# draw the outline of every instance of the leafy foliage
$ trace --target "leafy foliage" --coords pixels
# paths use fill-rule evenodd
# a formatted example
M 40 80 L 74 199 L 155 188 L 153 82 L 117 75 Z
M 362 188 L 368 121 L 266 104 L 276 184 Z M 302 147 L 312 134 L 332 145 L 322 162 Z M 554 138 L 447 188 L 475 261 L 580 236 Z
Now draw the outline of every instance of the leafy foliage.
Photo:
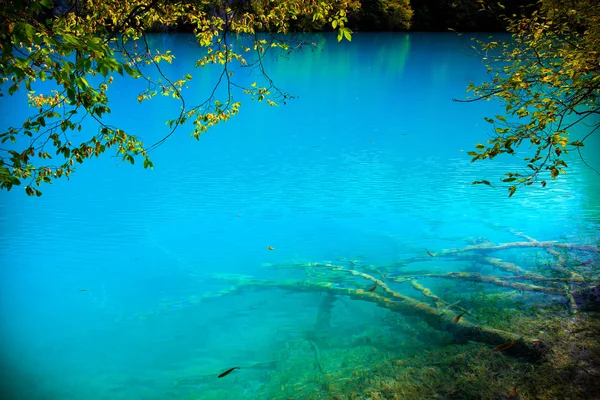
M 272 106 L 291 97 L 275 86 L 262 67 L 262 59 L 268 50 L 290 51 L 305 43 L 291 43 L 282 36 L 292 29 L 315 29 L 331 24 L 339 33 L 339 38 L 351 39 L 351 30 L 344 25 L 347 15 L 359 6 L 358 1 L 274 0 L 230 1 L 224 0 L 136 0 L 116 2 L 107 0 L 17 0 L 6 3 L 0 11 L 3 23 L 0 29 L 0 96 L 26 90 L 29 105 L 37 111 L 19 126 L 11 127 L 0 133 L 0 141 L 10 147 L 0 147 L 0 187 L 9 190 L 14 186 L 24 184 L 27 195 L 41 195 L 40 185 L 72 174 L 76 165 L 111 150 L 124 161 L 132 163 L 141 156 L 144 168 L 153 168 L 149 152 L 165 141 L 182 123 L 191 122 L 192 136 L 197 138 L 210 127 L 225 121 L 237 114 L 241 104 L 234 96 L 235 91 Z M 171 131 L 148 147 L 136 136 L 118 127 L 108 125 L 103 118 L 111 112 L 109 100 L 109 88 L 116 75 L 148 81 L 148 88 L 136 97 L 141 102 L 159 95 L 171 97 L 181 103 L 180 115 L 167 122 Z M 202 104 L 186 104 L 184 92 L 192 76 L 189 72 L 176 79 L 166 76 L 160 68 L 161 63 L 171 63 L 175 56 L 169 51 L 159 52 L 149 46 L 145 32 L 181 25 L 190 27 L 205 54 L 196 61 L 196 69 L 215 64 L 221 67 L 220 77 L 215 86 L 207 88 L 208 97 Z M 262 73 L 267 86 L 238 84 L 234 79 L 234 66 L 255 67 Z M 90 138 L 81 138 L 84 123 L 97 123 L 98 133 Z M 36 84 L 45 81 L 53 83 L 55 88 L 45 93 L 38 93 Z M 155 68 L 161 79 L 152 79 L 144 70 L 148 67 Z M 217 88 L 224 86 L 228 95 L 221 99 L 216 98 Z
M 512 41 L 477 41 L 473 47 L 485 60 L 491 80 L 478 85 L 471 83 L 468 89 L 476 95 L 467 102 L 485 99 L 498 99 L 504 103 L 506 114 L 485 119 L 493 126 L 493 136 L 483 144 L 478 144 L 474 151 L 468 153 L 474 161 L 492 159 L 501 154 L 514 155 L 519 147 L 528 144 L 532 150 L 524 158 L 526 167 L 521 170 L 507 173 L 501 181 L 508 184 L 509 197 L 513 195 L 519 186 L 529 186 L 537 182 L 544 188 L 548 179 L 552 180 L 565 173 L 568 166 L 564 156 L 571 151 L 579 151 L 588 138 L 597 132 L 600 127 L 600 58 L 600 3 L 594 0 L 542 0 L 530 15 L 519 18 L 513 16 L 509 21 L 509 30 L 512 34 Z M 489 181 L 482 180 L 473 183 L 490 185 Z M 577 132 L 584 131 L 581 135 L 574 134 L 576 126 Z
M 413 15 L 413 11 L 409 0 L 362 0 L 360 9 L 356 14 L 352 21 L 353 25 L 363 30 L 404 31 L 410 28 Z

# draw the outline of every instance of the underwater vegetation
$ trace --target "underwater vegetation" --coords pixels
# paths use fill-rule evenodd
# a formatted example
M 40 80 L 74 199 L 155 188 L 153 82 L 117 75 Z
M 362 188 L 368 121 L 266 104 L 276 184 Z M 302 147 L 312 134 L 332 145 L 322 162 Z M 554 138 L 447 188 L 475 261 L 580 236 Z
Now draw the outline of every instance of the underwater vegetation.
M 298 399 L 595 399 L 600 390 L 600 328 L 598 286 L 600 282 L 600 250 L 598 246 L 535 240 L 522 233 L 511 231 L 520 240 L 499 244 L 479 239 L 459 248 L 424 251 L 422 256 L 400 259 L 392 265 L 371 265 L 361 259 L 328 261 L 297 261 L 264 265 L 271 279 L 232 274 L 210 274 L 210 279 L 224 289 L 185 300 L 185 307 L 193 307 L 203 302 L 249 293 L 270 293 L 274 301 L 284 293 L 313 293 L 318 300 L 312 327 L 303 328 L 300 336 L 282 340 L 279 348 L 263 361 L 219 371 L 183 368 L 175 372 L 170 395 L 174 398 L 196 399 L 239 398 Z M 366 304 L 386 312 L 378 322 L 366 324 L 361 329 L 340 331 L 336 315 L 349 304 Z M 298 278 L 275 279 L 277 270 L 293 271 Z M 228 385 L 217 388 L 211 385 L 220 373 Z M 171 304 L 163 310 L 154 310 L 154 316 L 175 307 Z

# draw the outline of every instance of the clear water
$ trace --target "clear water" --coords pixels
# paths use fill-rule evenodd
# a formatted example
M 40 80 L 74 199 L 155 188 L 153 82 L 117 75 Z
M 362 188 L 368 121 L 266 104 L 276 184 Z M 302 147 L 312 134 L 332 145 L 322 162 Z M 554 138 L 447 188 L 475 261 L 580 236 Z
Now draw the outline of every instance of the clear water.
M 417 320 L 407 319 L 374 305 L 342 298 L 335 301 L 328 323 L 319 325 L 320 293 L 249 289 L 218 297 L 214 293 L 229 288 L 240 275 L 276 280 L 309 279 L 301 267 L 280 269 L 275 266 L 319 262 L 345 265 L 347 258 L 400 273 L 406 270 L 437 272 L 462 270 L 464 263 L 431 259 L 425 252 L 464 246 L 484 240 L 500 243 L 517 240 L 511 229 L 538 239 L 598 245 L 600 220 L 600 178 L 574 155 L 567 174 L 544 189 L 521 190 L 509 200 L 505 190 L 470 185 L 473 180 L 498 177 L 520 163 L 518 157 L 473 164 L 465 153 L 490 133 L 482 118 L 502 112 L 497 103 L 459 104 L 450 99 L 464 97 L 467 82 L 485 80 L 484 67 L 454 34 L 365 34 L 354 35 L 352 43 L 336 43 L 334 36 L 314 35 L 306 38 L 319 46 L 283 57 L 267 56 L 265 66 L 278 86 L 299 98 L 274 108 L 239 97 L 243 104 L 239 115 L 194 141 L 184 128 L 153 153 L 154 171 L 106 157 L 83 164 L 69 180 L 44 186 L 42 198 L 28 198 L 18 189 L 0 193 L 0 292 L 1 388 L 12 399 L 298 398 L 320 390 L 313 346 L 315 332 L 334 346 L 321 348 L 321 367 L 351 380 L 353 370 L 366 370 L 387 357 L 398 357 L 449 342 Z M 113 112 L 109 119 L 151 143 L 168 133 L 164 121 L 177 115 L 178 103 L 164 98 L 138 105 L 139 82 L 118 81 L 109 91 Z M 177 60 L 164 71 L 178 76 L 187 73 L 197 51 L 188 35 L 153 36 L 152 44 L 172 49 Z M 2 128 L 23 119 L 29 112 L 17 96 L 0 102 Z M 216 71 L 196 71 L 187 101 L 201 101 L 211 89 Z M 587 163 L 600 171 L 600 145 L 597 139 L 583 149 Z M 528 263 L 533 256 L 524 250 L 504 253 L 505 260 Z M 252 71 L 235 71 L 246 83 L 260 79 Z M 244 367 L 223 379 L 215 379 L 219 373 L 237 364 Z M 439 295 L 456 296 L 460 287 L 446 287 Z M 236 274 L 229 280 L 214 274 Z M 367 289 L 370 281 L 356 281 Z

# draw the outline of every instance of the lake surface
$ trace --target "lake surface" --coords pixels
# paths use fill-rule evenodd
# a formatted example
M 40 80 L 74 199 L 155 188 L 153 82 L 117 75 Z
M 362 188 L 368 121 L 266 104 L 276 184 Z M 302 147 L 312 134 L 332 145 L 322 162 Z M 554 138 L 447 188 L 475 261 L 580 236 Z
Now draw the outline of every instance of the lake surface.
M 337 43 L 333 35 L 310 35 L 303 37 L 314 44 L 284 58 L 273 54 L 265 58 L 265 67 L 277 86 L 297 97 L 275 108 L 236 94 L 243 105 L 239 115 L 194 140 L 185 126 L 153 153 L 154 171 L 108 156 L 82 164 L 69 180 L 44 186 L 41 198 L 27 198 L 19 187 L 0 194 L 0 357 L 0 387 L 14 399 L 150 399 L 329 398 L 325 391 L 368 373 L 378 363 L 449 345 L 452 340 L 419 322 L 370 303 L 340 296 L 330 303 L 325 293 L 246 285 L 255 278 L 270 282 L 327 281 L 336 265 L 372 274 L 439 273 L 475 268 L 470 261 L 430 258 L 425 249 L 433 253 L 474 244 L 524 241 L 519 232 L 535 239 L 593 245 L 600 243 L 600 177 L 573 154 L 567 174 L 544 188 L 521 189 L 509 200 L 506 190 L 471 185 L 476 179 L 495 179 L 521 165 L 521 157 L 501 157 L 491 162 L 472 163 L 466 153 L 487 138 L 491 130 L 483 118 L 503 112 L 497 102 L 455 103 L 451 98 L 465 98 L 468 81 L 482 82 L 486 77 L 484 66 L 455 34 L 354 34 L 352 42 Z M 163 97 L 139 105 L 136 98 L 144 84 L 119 80 L 108 90 L 113 112 L 108 119 L 151 144 L 169 132 L 164 121 L 177 116 L 179 104 Z M 172 50 L 177 59 L 163 70 L 178 77 L 190 71 L 194 76 L 187 97 L 189 103 L 202 101 L 213 88 L 217 71 L 192 69 L 198 50 L 189 35 L 155 35 L 151 44 Z M 0 101 L 0 121 L 3 130 L 29 115 L 21 94 Z M 523 248 L 504 252 L 501 257 L 526 268 L 547 257 Z M 452 281 L 430 285 L 443 300 L 459 300 L 464 287 Z M 582 151 L 588 164 L 600 171 L 600 142 L 593 137 Z M 235 70 L 244 82 L 261 81 L 256 70 Z M 420 293 L 399 283 L 395 288 L 415 297 Z M 233 366 L 242 367 L 221 380 L 215 376 Z M 354 285 L 367 291 L 373 282 L 357 279 Z

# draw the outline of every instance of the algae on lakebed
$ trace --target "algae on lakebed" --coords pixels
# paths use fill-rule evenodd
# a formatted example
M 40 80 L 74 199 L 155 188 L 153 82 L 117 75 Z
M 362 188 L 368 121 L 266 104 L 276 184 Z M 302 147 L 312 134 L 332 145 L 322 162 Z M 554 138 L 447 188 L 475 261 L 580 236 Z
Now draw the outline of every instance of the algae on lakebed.
M 400 365 L 392 363 L 379 365 L 373 369 L 372 379 L 352 382 L 348 387 L 348 393 L 338 399 L 499 399 L 593 399 L 600 391 L 600 344 L 597 339 L 600 335 L 600 319 L 598 314 L 581 314 L 574 316 L 551 317 L 538 319 L 535 328 L 539 328 L 541 338 L 550 348 L 544 358 L 534 363 L 492 352 L 489 347 L 473 342 L 463 345 L 454 345 L 434 349 L 406 360 Z

